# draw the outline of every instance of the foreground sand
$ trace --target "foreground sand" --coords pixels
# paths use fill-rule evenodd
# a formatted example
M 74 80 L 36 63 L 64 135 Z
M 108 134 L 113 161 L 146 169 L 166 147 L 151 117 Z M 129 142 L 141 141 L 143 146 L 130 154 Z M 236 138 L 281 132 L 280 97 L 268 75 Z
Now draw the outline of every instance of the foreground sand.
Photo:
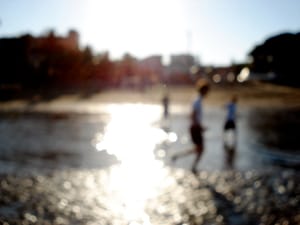
M 208 172 L 202 171 L 195 175 L 187 171 L 171 169 L 164 169 L 164 177 L 158 185 L 153 188 L 154 194 L 148 197 L 141 195 L 144 185 L 138 181 L 131 186 L 127 183 L 114 186 L 114 177 L 117 173 L 118 168 L 113 167 L 107 170 L 89 170 L 57 171 L 44 175 L 0 175 L 0 224 L 53 224 L 57 225 L 68 224 L 150 224 L 158 225 L 173 224 L 211 224 L 222 225 L 229 224 L 254 225 L 263 224 L 267 225 L 276 224 L 300 224 L 299 207 L 299 195 L 300 191 L 299 176 L 296 171 L 271 171 L 259 172 L 255 171 L 241 172 L 228 171 L 224 172 Z M 144 174 L 145 178 L 150 174 Z M 125 187 L 131 187 L 128 191 Z

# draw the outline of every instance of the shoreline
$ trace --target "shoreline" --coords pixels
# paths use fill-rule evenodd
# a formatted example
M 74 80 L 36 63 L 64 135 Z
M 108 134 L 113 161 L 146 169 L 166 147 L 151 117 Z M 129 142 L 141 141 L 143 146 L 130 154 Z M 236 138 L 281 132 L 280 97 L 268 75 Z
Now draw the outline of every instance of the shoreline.
M 12 108 L 18 105 L 24 107 L 30 105 L 53 103 L 67 101 L 75 104 L 87 102 L 98 104 L 99 103 L 120 103 L 124 102 L 133 103 L 149 103 L 160 104 L 165 91 L 168 91 L 170 98 L 170 104 L 189 104 L 197 94 L 193 86 L 189 85 L 182 86 L 178 85 L 169 86 L 167 89 L 161 85 L 157 85 L 152 87 L 149 87 L 143 91 L 132 89 L 113 89 L 109 88 L 105 90 L 92 93 L 91 95 L 86 96 L 79 92 L 80 93 L 57 93 L 51 98 L 47 99 L 37 93 L 30 98 L 18 98 L 5 101 L 0 101 L 0 111 L 4 108 Z M 260 108 L 267 107 L 300 107 L 300 89 L 267 83 L 257 82 L 249 82 L 244 84 L 220 85 L 215 84 L 211 86 L 211 91 L 205 100 L 208 105 L 221 105 L 227 102 L 234 93 L 239 97 L 239 104 L 243 107 L 256 107 Z

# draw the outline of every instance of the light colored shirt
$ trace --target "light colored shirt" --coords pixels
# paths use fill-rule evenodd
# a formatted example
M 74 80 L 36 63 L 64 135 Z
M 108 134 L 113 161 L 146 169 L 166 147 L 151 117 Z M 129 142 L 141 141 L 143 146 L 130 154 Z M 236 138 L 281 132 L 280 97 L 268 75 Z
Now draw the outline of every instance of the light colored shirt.
M 226 119 L 228 120 L 232 120 L 234 121 L 236 117 L 236 104 L 231 102 L 232 103 L 228 103 L 226 106 L 227 110 L 227 115 Z
M 196 117 L 198 124 L 201 124 L 202 118 L 202 98 L 199 96 L 193 103 L 193 111 L 197 112 L 196 113 Z

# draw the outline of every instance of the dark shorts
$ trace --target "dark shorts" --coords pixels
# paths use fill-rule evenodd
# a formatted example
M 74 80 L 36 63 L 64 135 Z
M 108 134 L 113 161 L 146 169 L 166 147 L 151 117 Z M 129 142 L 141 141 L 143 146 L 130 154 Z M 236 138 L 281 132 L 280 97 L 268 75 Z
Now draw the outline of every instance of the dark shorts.
M 190 132 L 192 140 L 195 145 L 201 145 L 201 146 L 203 145 L 203 141 L 202 130 L 200 126 L 198 125 L 192 125 L 190 128 Z
M 226 122 L 224 126 L 224 130 L 235 129 L 236 128 L 235 123 L 233 120 L 230 120 L 226 121 Z

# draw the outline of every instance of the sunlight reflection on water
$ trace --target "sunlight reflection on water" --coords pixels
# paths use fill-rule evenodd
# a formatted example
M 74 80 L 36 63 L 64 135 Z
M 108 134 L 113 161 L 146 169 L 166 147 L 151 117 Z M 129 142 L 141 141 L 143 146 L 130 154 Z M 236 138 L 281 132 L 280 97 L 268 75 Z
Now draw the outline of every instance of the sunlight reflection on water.
M 175 133 L 169 133 L 157 125 L 161 118 L 161 108 L 157 105 L 133 104 L 125 104 L 123 105 L 111 105 L 108 110 L 111 118 L 106 127 L 103 134 L 100 133 L 96 135 L 96 150 L 101 151 L 105 150 L 110 154 L 114 155 L 120 162 L 120 166 L 113 168 L 109 184 L 109 189 L 115 193 L 118 200 L 115 204 L 123 204 L 123 213 L 126 218 L 131 221 L 139 221 L 145 224 L 149 223 L 149 219 L 147 215 L 144 211 L 144 207 L 147 199 L 154 197 L 157 193 L 157 189 L 162 180 L 166 177 L 166 172 L 163 161 L 158 159 L 155 151 L 157 145 L 165 141 L 174 142 L 178 139 Z M 161 158 L 164 154 L 160 149 L 157 153 Z

